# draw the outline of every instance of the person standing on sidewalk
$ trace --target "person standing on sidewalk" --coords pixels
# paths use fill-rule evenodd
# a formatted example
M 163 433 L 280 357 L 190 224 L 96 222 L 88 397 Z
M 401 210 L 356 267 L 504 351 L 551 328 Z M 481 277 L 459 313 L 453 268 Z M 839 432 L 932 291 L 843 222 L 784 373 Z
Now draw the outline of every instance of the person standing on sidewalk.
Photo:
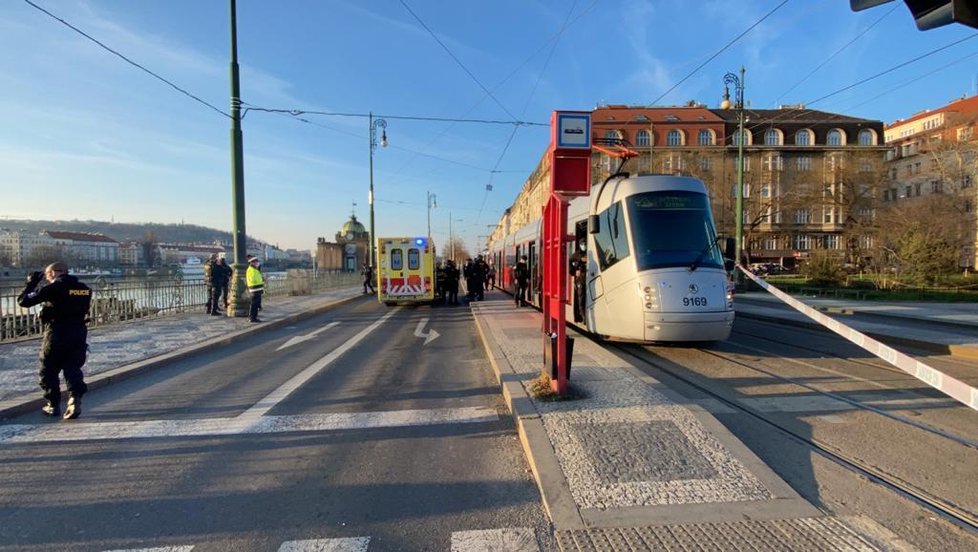
M 527 261 L 527 256 L 523 254 L 514 267 L 515 291 L 515 301 L 517 307 L 527 306 L 526 298 L 530 276 Z
M 203 267 L 204 282 L 207 296 L 206 303 L 206 313 L 210 315 L 218 315 L 217 308 L 217 303 L 215 293 L 215 280 L 218 275 L 219 269 L 216 268 L 217 259 L 217 255 L 212 253 L 204 264 Z
M 262 297 L 264 289 L 264 279 L 260 269 L 260 263 L 258 258 L 253 256 L 248 256 L 248 267 L 246 271 L 246 284 L 251 295 L 251 302 L 249 316 L 250 322 L 256 323 L 261 321 L 258 317 L 258 312 L 261 308 L 262 304 Z
M 213 295 L 214 307 L 216 311 L 219 304 L 226 312 L 227 306 L 228 287 L 233 270 L 228 266 L 224 257 L 219 257 L 214 268 L 213 281 L 214 291 Z
M 373 268 L 368 263 L 364 263 L 361 271 L 361 275 L 363 279 L 363 294 L 376 294 L 376 290 L 373 282 L 374 278 Z
M 75 419 L 81 414 L 81 398 L 87 390 L 82 371 L 87 355 L 87 329 L 86 322 L 91 302 L 91 289 L 69 273 L 67 265 L 62 262 L 55 262 L 47 266 L 43 272 L 34 272 L 28 277 L 25 288 L 18 297 L 18 303 L 21 307 L 28 308 L 44 303 L 40 313 L 43 330 L 40 354 L 40 385 L 47 403 L 41 408 L 45 415 L 56 417 L 61 415 L 61 405 L 60 373 L 64 372 L 69 398 L 63 419 Z M 49 284 L 38 289 L 41 279 L 46 279 Z

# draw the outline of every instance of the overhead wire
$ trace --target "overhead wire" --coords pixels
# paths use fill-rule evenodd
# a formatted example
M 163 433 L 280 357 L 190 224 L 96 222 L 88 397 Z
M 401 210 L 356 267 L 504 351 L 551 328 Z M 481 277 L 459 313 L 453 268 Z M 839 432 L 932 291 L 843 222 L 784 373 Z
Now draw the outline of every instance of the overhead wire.
M 726 50 L 737 42 L 765 20 L 787 4 L 791 0 L 784 0 L 779 4 L 745 30 L 712 55 L 679 81 L 650 103 L 655 105 L 666 96 L 695 74 L 701 69 Z
M 790 87 L 774 100 L 773 104 L 777 105 L 780 100 L 789 93 L 807 80 L 823 67 L 847 48 L 860 39 L 897 9 L 898 5 L 894 5 L 893 7 L 874 22 L 844 45 L 838 49 L 821 63 L 812 70 L 796 83 Z
M 184 89 L 172 82 L 115 50 L 62 18 L 57 16 L 49 11 L 30 0 L 23 0 L 29 5 L 61 23 L 72 30 L 135 67 L 141 70 L 171 87 L 184 95 L 205 106 L 231 119 L 230 114 L 209 103 Z
M 461 61 L 438 37 L 412 9 L 407 4 L 404 0 L 399 0 L 402 5 L 429 34 L 463 70 L 507 115 L 516 120 L 516 118 L 492 93 Z

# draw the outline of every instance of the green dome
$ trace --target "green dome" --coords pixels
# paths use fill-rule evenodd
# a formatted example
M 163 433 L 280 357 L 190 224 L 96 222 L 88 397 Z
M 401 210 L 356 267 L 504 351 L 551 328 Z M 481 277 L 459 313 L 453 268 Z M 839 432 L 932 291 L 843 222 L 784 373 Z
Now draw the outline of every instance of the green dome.
M 351 215 L 350 220 L 346 221 L 341 228 L 340 233 L 341 235 L 345 236 L 352 233 L 354 236 L 359 237 L 367 233 L 365 227 L 357 220 L 355 215 Z

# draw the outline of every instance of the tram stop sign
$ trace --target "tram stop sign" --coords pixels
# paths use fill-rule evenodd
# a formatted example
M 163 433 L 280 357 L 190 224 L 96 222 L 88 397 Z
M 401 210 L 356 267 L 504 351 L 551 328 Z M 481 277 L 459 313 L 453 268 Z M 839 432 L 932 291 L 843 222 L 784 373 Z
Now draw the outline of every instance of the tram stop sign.
M 551 192 L 563 197 L 587 196 L 590 192 L 591 120 L 591 112 L 561 111 L 554 111 L 551 120 L 552 137 L 551 144 Z

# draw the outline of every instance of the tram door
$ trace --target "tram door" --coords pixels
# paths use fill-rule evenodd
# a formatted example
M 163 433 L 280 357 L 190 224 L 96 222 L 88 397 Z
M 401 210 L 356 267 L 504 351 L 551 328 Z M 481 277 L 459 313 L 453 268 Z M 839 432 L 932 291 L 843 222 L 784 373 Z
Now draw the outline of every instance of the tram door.
M 433 301 L 434 297 L 434 246 L 429 238 L 378 238 L 379 265 L 378 270 L 378 292 L 380 301 L 386 303 L 403 303 Z

